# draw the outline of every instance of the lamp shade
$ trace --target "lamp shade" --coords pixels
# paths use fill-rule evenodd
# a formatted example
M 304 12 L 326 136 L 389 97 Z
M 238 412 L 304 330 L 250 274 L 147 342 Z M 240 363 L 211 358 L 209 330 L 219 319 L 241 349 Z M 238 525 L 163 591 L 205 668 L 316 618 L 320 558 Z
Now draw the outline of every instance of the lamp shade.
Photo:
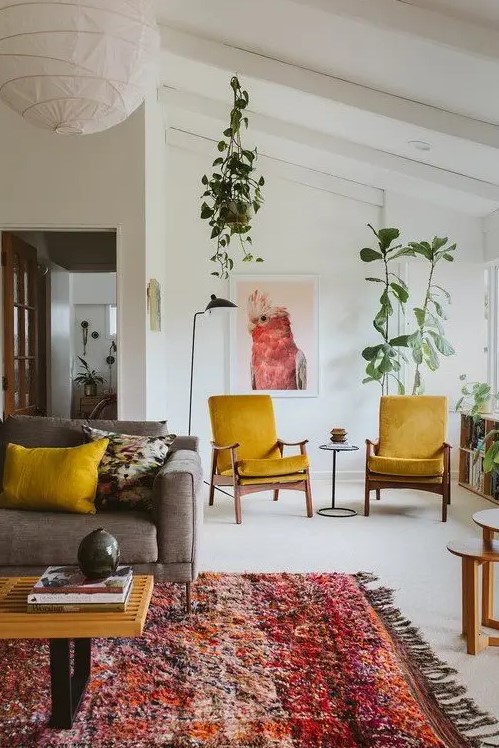
M 205 311 L 209 311 L 216 308 L 235 308 L 238 306 L 229 300 L 217 297 L 213 293 L 210 298 L 210 302 L 207 305 Z
M 42 0 L 28 3 L 24 0 L 0 0 L 0 98 L 9 106 L 35 125 L 62 134 L 87 134 L 107 129 L 125 120 L 143 101 L 151 73 L 159 55 L 159 37 L 154 14 L 154 0 Z

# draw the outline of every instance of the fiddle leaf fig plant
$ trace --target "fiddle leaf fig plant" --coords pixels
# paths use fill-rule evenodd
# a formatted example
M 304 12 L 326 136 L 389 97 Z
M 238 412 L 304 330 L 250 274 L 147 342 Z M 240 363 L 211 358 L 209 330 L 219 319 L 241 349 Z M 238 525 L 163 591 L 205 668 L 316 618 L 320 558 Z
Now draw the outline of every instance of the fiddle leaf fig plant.
M 440 365 L 440 356 L 448 357 L 455 353 L 454 349 L 444 335 L 443 321 L 447 319 L 444 309 L 445 304 L 450 302 L 450 294 L 442 287 L 434 283 L 434 276 L 437 265 L 443 261 L 453 262 L 454 258 L 453 253 L 456 248 L 456 244 L 448 245 L 448 238 L 434 237 L 431 243 L 427 242 L 410 242 L 409 246 L 413 251 L 415 256 L 421 257 L 430 263 L 428 282 L 422 306 L 413 309 L 418 329 L 407 339 L 412 350 L 412 356 L 416 366 L 413 385 L 412 394 L 420 394 L 425 390 L 421 368 L 425 367 L 431 371 L 436 371 Z
M 233 236 L 237 236 L 242 250 L 244 262 L 263 262 L 262 258 L 253 254 L 251 232 L 251 219 L 259 210 L 263 201 L 261 189 L 265 183 L 264 177 L 255 175 L 255 167 L 257 159 L 257 149 L 244 148 L 241 139 L 241 128 L 248 128 L 248 118 L 246 112 L 249 102 L 248 92 L 242 88 L 237 76 L 232 76 L 230 83 L 233 95 L 233 102 L 228 126 L 223 132 L 223 138 L 218 143 L 217 147 L 220 155 L 212 162 L 214 170 L 210 177 L 204 174 L 201 181 L 204 188 L 200 215 L 203 220 L 207 220 L 211 229 L 210 238 L 216 242 L 216 252 L 210 259 L 218 265 L 218 269 L 211 274 L 223 279 L 227 279 L 234 266 L 234 259 L 230 252 L 230 243 Z
M 360 259 L 366 263 L 380 262 L 380 276 L 366 277 L 367 282 L 380 284 L 381 290 L 379 301 L 379 308 L 373 321 L 373 325 L 381 340 L 378 344 L 365 348 L 361 354 L 367 362 L 363 383 L 376 382 L 380 384 L 383 394 L 388 393 L 388 382 L 390 377 L 396 381 L 399 394 L 404 394 L 404 386 L 399 376 L 401 367 L 400 358 L 407 360 L 401 349 L 409 346 L 408 335 L 390 337 L 390 319 L 397 307 L 403 310 L 409 298 L 408 288 L 404 280 L 391 270 L 391 263 L 403 256 L 415 256 L 414 250 L 409 247 L 404 247 L 400 244 L 394 244 L 401 234 L 397 228 L 382 228 L 376 231 L 372 225 L 367 224 L 377 239 L 378 248 L 365 247 L 360 252 Z

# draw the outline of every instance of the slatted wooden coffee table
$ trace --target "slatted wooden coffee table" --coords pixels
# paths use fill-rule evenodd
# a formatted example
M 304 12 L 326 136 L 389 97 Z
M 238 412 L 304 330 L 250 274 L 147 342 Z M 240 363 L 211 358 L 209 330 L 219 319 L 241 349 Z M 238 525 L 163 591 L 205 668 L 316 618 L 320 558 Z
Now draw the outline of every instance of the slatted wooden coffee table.
M 82 701 L 90 675 L 91 665 L 91 639 L 99 637 L 133 637 L 142 635 L 153 589 L 153 576 L 135 576 L 125 612 L 81 613 L 26 613 L 27 596 L 37 578 L 33 577 L 15 578 L 0 578 L 0 639 L 49 639 L 52 709 L 50 727 L 69 729 Z M 71 645 L 74 641 L 73 667 L 71 661 Z

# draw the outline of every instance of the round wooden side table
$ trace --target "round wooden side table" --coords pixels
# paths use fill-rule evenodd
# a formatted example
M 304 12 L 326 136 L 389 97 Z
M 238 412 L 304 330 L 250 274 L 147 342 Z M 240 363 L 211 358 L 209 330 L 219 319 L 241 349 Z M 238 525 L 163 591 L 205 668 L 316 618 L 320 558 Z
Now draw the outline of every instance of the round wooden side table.
M 482 579 L 482 624 L 493 628 L 497 628 L 497 623 L 493 617 L 493 599 L 494 577 L 494 564 L 488 564 L 483 566 Z M 475 523 L 482 528 L 483 541 L 493 541 L 496 532 L 499 532 L 499 508 L 492 508 L 494 509 L 482 510 L 473 514 L 472 518 Z M 496 624 L 495 626 L 491 622 Z
M 336 474 L 336 456 L 338 452 L 351 451 L 357 451 L 360 447 L 346 443 L 337 443 L 331 442 L 318 447 L 322 450 L 333 452 L 332 475 L 332 481 L 331 506 L 322 508 L 317 510 L 317 513 L 323 516 L 332 517 L 349 517 L 357 515 L 356 511 L 350 508 L 336 507 L 335 502 Z

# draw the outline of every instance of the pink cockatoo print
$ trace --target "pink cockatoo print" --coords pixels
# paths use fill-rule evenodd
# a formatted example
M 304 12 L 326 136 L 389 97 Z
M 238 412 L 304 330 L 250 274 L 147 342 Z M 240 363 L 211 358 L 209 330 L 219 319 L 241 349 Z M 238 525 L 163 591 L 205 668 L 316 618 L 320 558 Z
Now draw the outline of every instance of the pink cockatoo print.
M 307 386 L 307 361 L 305 355 L 297 346 L 294 340 L 289 312 L 285 307 L 272 305 L 267 293 L 256 290 L 249 295 L 247 303 L 248 323 L 248 331 L 252 338 L 251 365 L 252 390 L 305 390 Z

